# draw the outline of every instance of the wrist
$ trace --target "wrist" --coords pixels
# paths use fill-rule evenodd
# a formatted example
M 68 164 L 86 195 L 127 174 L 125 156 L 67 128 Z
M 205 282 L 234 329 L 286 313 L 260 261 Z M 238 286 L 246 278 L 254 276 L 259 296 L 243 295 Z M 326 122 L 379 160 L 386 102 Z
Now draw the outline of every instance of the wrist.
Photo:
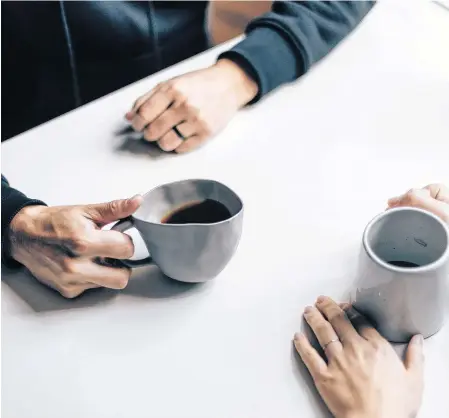
M 23 208 L 16 214 L 10 223 L 7 234 L 8 234 L 7 238 L 9 242 L 9 256 L 15 260 L 21 262 L 17 257 L 20 244 L 24 239 L 24 235 L 34 235 L 35 225 L 36 219 L 47 207 L 43 205 L 31 205 Z
M 258 94 L 258 85 L 242 68 L 231 60 L 225 58 L 221 58 L 212 66 L 220 73 L 220 77 L 223 76 L 229 83 L 229 89 L 234 93 L 239 108 L 244 106 L 252 100 Z

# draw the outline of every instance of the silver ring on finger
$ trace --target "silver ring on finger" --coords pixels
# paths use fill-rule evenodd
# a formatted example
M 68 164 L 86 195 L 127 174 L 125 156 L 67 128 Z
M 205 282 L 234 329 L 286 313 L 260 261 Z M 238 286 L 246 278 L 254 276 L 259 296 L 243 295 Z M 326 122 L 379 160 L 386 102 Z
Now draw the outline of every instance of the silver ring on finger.
M 325 351 L 327 347 L 331 344 L 336 342 L 340 342 L 340 339 L 338 338 L 334 338 L 332 339 L 328 342 L 325 345 L 324 343 L 323 350 Z

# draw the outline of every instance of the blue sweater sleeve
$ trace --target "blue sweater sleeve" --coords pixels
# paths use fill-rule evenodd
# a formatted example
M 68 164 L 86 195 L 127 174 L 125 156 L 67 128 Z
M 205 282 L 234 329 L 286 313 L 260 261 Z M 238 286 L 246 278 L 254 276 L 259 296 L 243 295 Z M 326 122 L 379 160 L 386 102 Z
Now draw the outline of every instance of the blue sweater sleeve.
M 275 1 L 271 12 L 251 21 L 246 30 L 246 38 L 229 51 L 224 52 L 219 58 L 227 58 L 232 60 L 244 69 L 258 84 L 259 91 L 253 103 L 280 85 L 295 80 L 309 70 L 311 66 L 329 53 L 357 25 L 373 6 L 376 2 L 366 1 Z

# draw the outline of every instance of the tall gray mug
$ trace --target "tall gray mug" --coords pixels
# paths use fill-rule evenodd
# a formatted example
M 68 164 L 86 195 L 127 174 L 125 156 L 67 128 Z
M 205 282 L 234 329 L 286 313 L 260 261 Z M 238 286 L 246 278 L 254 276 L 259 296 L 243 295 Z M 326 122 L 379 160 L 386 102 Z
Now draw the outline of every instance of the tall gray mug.
M 243 209 L 243 203 L 236 193 L 226 186 L 217 181 L 197 179 L 180 181 L 159 186 L 144 194 L 141 207 L 131 217 L 121 220 L 111 228 L 123 232 L 134 227 L 138 230 L 149 252 L 149 257 L 141 260 L 117 260 L 130 268 L 150 264 L 156 264 L 166 276 L 179 281 L 188 282 L 204 282 L 214 278 L 222 271 L 234 255 L 242 233 Z M 211 202 L 225 209 L 225 215 L 212 221 L 207 219 L 207 208 L 202 209 L 206 217 L 201 221 L 192 217 L 192 222 L 180 223 L 168 223 L 167 218 L 186 209 L 192 208 L 203 203 Z
M 445 323 L 449 301 L 449 228 L 443 221 L 429 212 L 419 209 L 406 207 L 388 210 L 374 218 L 367 226 L 364 232 L 357 279 L 351 298 L 355 308 L 368 317 L 383 336 L 391 342 L 407 343 L 414 334 L 422 334 L 426 338 L 438 332 Z

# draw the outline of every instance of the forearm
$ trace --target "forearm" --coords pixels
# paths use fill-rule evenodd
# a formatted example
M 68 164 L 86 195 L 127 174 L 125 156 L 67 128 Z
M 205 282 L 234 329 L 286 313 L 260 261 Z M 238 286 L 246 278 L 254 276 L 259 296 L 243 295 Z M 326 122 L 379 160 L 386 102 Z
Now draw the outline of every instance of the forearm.
M 261 97 L 282 84 L 293 81 L 308 71 L 312 65 L 328 54 L 333 48 L 353 30 L 373 6 L 375 2 L 351 1 L 303 1 L 297 2 L 279 1 L 274 3 L 272 11 L 256 19 L 249 24 L 246 31 L 247 35 L 245 39 L 229 51 L 222 54 L 219 58 L 227 58 L 233 60 L 245 70 L 250 77 L 254 79 L 258 86 L 258 93 L 253 101 L 257 101 Z

